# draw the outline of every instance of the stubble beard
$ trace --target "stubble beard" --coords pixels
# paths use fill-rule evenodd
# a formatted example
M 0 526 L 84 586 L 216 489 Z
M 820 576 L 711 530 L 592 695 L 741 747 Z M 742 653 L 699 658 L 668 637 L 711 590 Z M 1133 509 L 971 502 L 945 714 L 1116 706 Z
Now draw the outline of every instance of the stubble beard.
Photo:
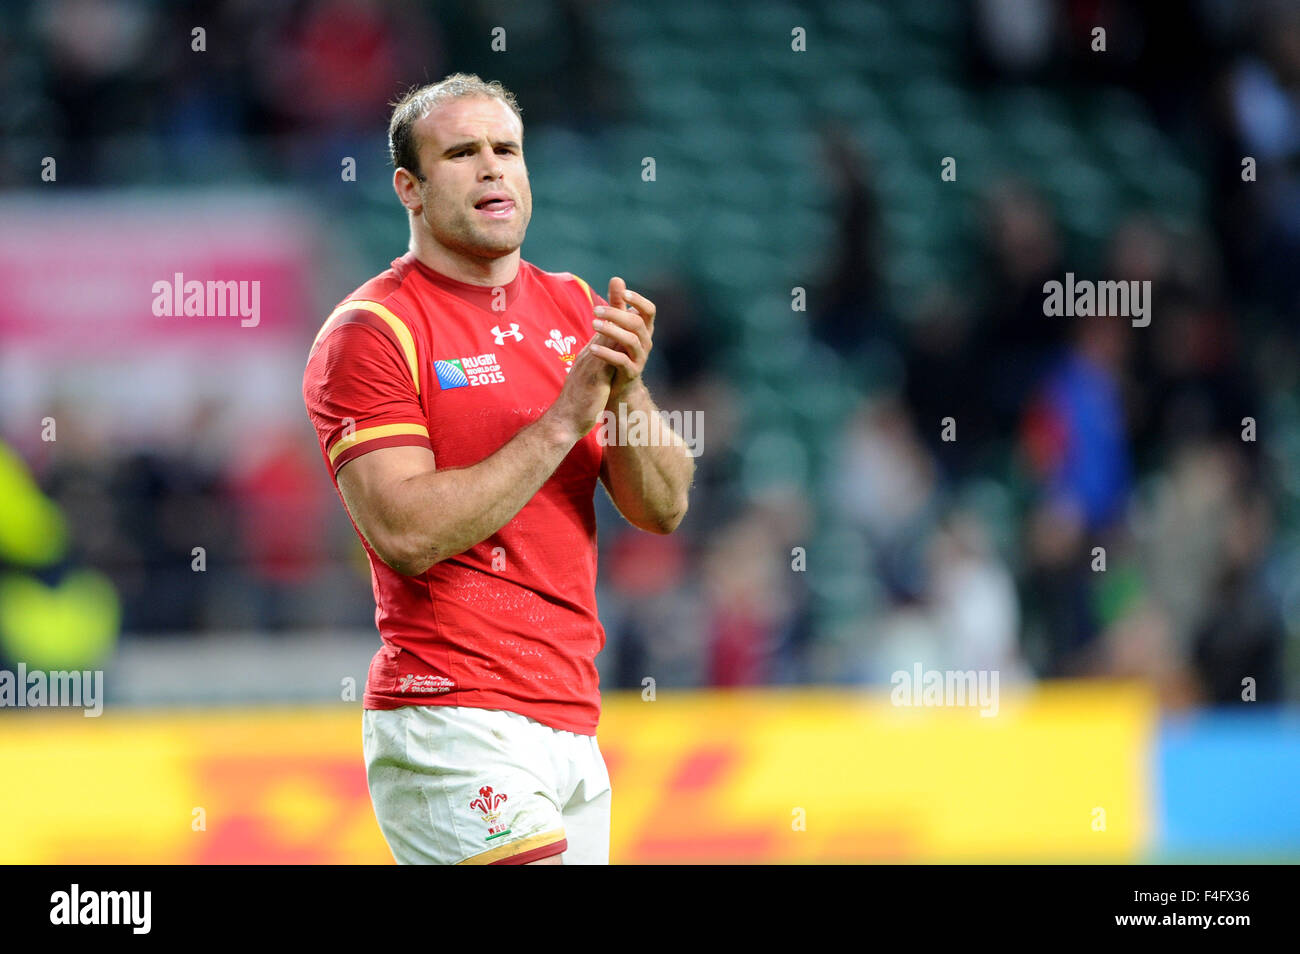
M 522 246 L 530 216 L 526 212 L 521 201 L 516 199 L 516 219 L 509 232 L 490 223 L 479 224 L 472 219 L 473 212 L 460 214 L 451 220 L 438 224 L 428 211 L 433 207 L 426 197 L 424 208 L 425 222 L 437 242 L 462 254 L 476 258 L 494 259 L 510 254 Z

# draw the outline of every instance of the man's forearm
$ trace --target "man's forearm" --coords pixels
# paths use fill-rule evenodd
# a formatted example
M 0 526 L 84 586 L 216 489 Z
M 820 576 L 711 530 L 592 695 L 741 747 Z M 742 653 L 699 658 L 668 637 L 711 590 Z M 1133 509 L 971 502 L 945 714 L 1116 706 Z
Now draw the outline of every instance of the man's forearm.
M 408 575 L 417 575 L 443 559 L 464 552 L 499 530 L 521 510 L 559 466 L 581 435 L 576 435 L 548 414 L 519 431 L 512 439 L 483 461 L 465 468 L 440 469 L 408 478 L 398 485 L 393 494 L 393 504 L 403 537 L 398 549 L 405 555 L 397 570 Z
M 611 497 L 624 517 L 640 529 L 662 533 L 672 532 L 680 523 L 688 507 L 689 491 L 694 473 L 694 460 L 684 439 L 660 417 L 659 410 L 643 383 L 638 382 L 623 393 L 618 403 L 626 405 L 626 417 L 635 413 L 646 423 L 647 435 L 656 438 L 639 442 L 634 446 L 620 430 L 622 417 L 616 404 L 609 407 L 604 456 L 607 484 Z

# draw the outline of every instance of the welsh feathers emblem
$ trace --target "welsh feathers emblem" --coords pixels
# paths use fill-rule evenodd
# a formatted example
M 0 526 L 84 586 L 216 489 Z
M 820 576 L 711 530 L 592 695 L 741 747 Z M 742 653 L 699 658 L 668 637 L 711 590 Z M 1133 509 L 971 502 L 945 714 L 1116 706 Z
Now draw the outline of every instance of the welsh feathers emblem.
M 490 841 L 501 836 L 511 833 L 504 822 L 500 821 L 500 806 L 508 800 L 508 796 L 504 793 L 496 793 L 491 786 L 484 786 L 479 789 L 479 795 L 468 803 L 470 808 L 478 810 L 488 826 L 488 832 L 485 841 Z
M 566 365 L 566 373 L 570 370 L 575 357 L 572 350 L 577 340 L 575 336 L 564 336 L 558 329 L 551 329 L 549 333 L 549 339 L 544 342 L 546 346 L 555 350 Z

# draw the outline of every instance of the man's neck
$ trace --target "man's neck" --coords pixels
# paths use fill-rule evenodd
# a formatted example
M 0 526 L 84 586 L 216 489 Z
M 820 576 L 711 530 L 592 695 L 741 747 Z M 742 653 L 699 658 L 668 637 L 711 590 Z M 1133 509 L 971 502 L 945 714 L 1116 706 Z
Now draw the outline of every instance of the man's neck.
M 422 243 L 413 239 L 410 248 L 420 262 L 435 271 L 450 278 L 470 284 L 492 287 L 504 286 L 514 280 L 518 273 L 521 255 L 518 249 L 506 255 L 495 258 L 483 258 L 462 255 L 435 243 L 429 242 Z

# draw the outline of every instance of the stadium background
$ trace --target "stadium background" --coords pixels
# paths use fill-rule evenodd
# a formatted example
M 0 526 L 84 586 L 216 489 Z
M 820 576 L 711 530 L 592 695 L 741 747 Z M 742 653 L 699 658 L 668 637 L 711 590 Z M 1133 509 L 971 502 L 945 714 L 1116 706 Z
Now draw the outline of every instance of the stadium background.
M 523 256 L 546 269 L 575 271 L 600 290 L 617 273 L 660 306 L 650 383 L 662 407 L 703 411 L 703 452 L 688 520 L 669 538 L 629 530 L 598 491 L 606 711 L 599 737 L 615 781 L 613 861 L 1294 860 L 1300 857 L 1300 509 L 1300 423 L 1296 320 L 1300 294 L 1300 19 L 1293 4 L 1200 2 L 1155 11 L 1121 2 L 842 3 L 433 3 L 57 0 L 0 7 L 0 657 L 4 665 L 105 670 L 105 712 L 0 709 L 0 862 L 390 861 L 365 795 L 356 694 L 377 641 L 365 559 L 326 477 L 298 392 L 308 343 L 333 303 L 406 249 L 383 143 L 388 101 L 408 85 L 462 70 L 505 81 L 521 98 L 535 209 Z M 1065 275 L 1153 282 L 1153 320 L 1044 318 L 1041 284 Z M 153 283 L 174 277 L 261 281 L 261 322 L 153 316 Z M 890 675 L 914 668 L 999 672 L 1000 711 L 891 706 Z

